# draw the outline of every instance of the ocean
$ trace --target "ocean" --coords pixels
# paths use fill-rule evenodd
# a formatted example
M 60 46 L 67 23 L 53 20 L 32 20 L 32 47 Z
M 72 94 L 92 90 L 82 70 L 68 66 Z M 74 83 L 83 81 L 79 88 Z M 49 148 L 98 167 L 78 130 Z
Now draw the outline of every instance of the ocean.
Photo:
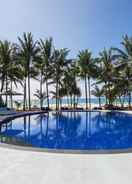
M 98 106 L 99 105 L 99 101 L 98 98 L 91 98 L 91 104 L 94 106 Z M 79 97 L 78 102 L 77 104 L 80 105 L 80 106 L 85 104 L 86 102 L 85 98 L 80 98 Z M 39 100 L 32 100 L 32 106 L 39 106 L 40 103 Z M 68 99 L 64 98 L 62 100 L 62 105 L 66 105 L 69 100 L 69 105 L 70 103 L 70 99 L 66 100 Z M 54 99 L 50 99 L 49 101 L 50 105 L 55 105 L 56 104 L 56 100 Z M 101 99 L 101 105 L 105 105 L 106 101 L 106 100 L 103 96 Z M 128 104 L 128 98 L 125 98 L 124 103 L 124 104 Z M 118 100 L 116 100 L 114 104 L 116 105 L 121 103 L 120 102 L 119 100 Z M 47 106 L 47 101 L 45 100 L 43 104 L 45 106 Z
M 36 99 L 32 99 L 31 102 L 31 106 L 34 107 L 39 107 L 40 105 L 40 101 Z M 86 102 L 85 98 L 78 98 L 78 103 L 76 103 L 80 106 L 84 106 Z M 91 102 L 92 106 L 98 106 L 99 104 L 98 98 L 91 98 Z M 62 105 L 67 105 L 67 103 L 68 101 L 70 106 L 70 99 L 64 98 L 62 100 Z M 50 105 L 55 105 L 56 103 L 56 99 L 50 99 L 49 101 Z M 105 105 L 106 101 L 104 97 L 102 97 L 101 100 L 101 105 Z M 124 104 L 128 104 L 128 98 L 125 98 Z M 117 105 L 120 104 L 119 100 L 115 100 L 117 101 L 113 104 Z M 43 104 L 43 106 L 47 106 L 47 100 L 45 100 Z M 23 101 L 22 99 L 20 100 L 16 100 L 19 101 L 21 103 L 21 107 L 23 105 Z M 10 106 L 10 98 L 8 101 L 8 105 Z M 16 106 L 15 102 L 14 105 L 15 106 Z
M 91 104 L 99 106 L 98 105 L 99 103 L 98 98 L 91 98 Z M 84 105 L 86 102 L 85 98 L 79 98 L 78 101 L 78 105 Z M 32 106 L 39 106 L 39 100 L 32 100 Z M 62 100 L 62 104 L 65 105 L 66 105 L 69 100 L 69 105 L 70 103 L 70 99 L 66 100 L 68 99 L 64 98 Z M 55 105 L 56 104 L 56 100 L 54 99 L 50 99 L 49 101 L 50 105 Z M 105 102 L 105 98 L 101 98 L 101 105 L 104 105 L 106 101 Z M 45 107 L 47 105 L 47 101 L 45 100 L 43 104 Z

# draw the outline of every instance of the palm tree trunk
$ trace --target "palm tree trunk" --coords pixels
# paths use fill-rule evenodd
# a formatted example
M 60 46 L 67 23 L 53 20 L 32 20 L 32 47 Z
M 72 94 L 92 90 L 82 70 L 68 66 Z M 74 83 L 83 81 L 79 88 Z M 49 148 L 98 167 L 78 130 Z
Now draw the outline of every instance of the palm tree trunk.
M 71 107 L 72 109 L 72 95 L 70 95 L 70 99 Z
M 77 108 L 78 107 L 79 97 L 77 95 L 76 107 Z
M 8 90 L 8 87 L 7 76 L 6 77 L 6 94 Z M 6 95 L 6 104 L 8 107 L 8 95 Z
M 75 100 L 76 102 L 75 96 L 74 94 L 73 99 L 73 101 L 74 105 L 73 103 L 74 109 L 76 108 L 75 105 L 76 107 Z
M 1 81 L 1 93 L 3 91 L 4 85 L 4 77 Z
M 60 110 L 62 107 L 62 98 L 60 98 Z
M 28 102 L 29 110 L 31 110 L 31 103 L 30 90 L 30 74 L 28 74 Z
M 49 110 L 49 93 L 48 86 L 48 82 L 46 78 L 46 88 L 47 100 L 47 104 Z
M 25 112 L 26 108 L 26 95 L 27 97 L 26 92 L 26 77 L 24 80 L 24 96 L 23 109 Z
M 123 108 L 124 106 L 126 96 L 124 94 L 123 99 L 123 103 L 122 101 L 123 104 Z
M 88 109 L 88 97 L 87 84 L 87 77 L 85 75 L 85 95 L 86 105 L 86 109 Z
M 91 90 L 90 77 L 88 77 L 88 83 L 89 95 L 89 109 L 91 109 Z
M 56 87 L 56 110 L 58 110 L 58 82 L 57 80 Z
M 129 103 L 128 101 L 129 105 L 129 108 L 131 108 L 131 92 L 129 92 Z
M 43 104 L 41 103 L 43 103 L 42 94 L 42 73 L 41 71 L 40 82 L 40 108 L 42 109 Z
M 13 108 L 13 102 L 12 93 L 10 96 L 11 104 L 11 108 Z M 12 87 L 13 89 L 12 83 L 12 79 L 11 82 L 11 94 L 12 92 Z
M 60 109 L 60 105 L 59 100 L 60 102 L 60 96 L 59 92 L 60 88 L 59 81 L 58 83 L 58 111 Z
M 99 107 L 101 107 L 101 101 L 100 97 L 98 97 L 99 103 Z
M 69 99 L 67 94 L 67 107 L 69 107 Z
M 108 89 L 109 93 L 108 97 L 109 95 L 109 100 L 108 98 L 109 102 L 109 105 L 112 105 L 111 96 L 110 88 L 110 84 L 108 84 Z
M 106 106 L 108 104 L 108 100 L 107 95 L 108 97 L 107 92 L 107 88 L 105 94 Z M 106 87 L 107 83 L 105 80 L 105 85 Z

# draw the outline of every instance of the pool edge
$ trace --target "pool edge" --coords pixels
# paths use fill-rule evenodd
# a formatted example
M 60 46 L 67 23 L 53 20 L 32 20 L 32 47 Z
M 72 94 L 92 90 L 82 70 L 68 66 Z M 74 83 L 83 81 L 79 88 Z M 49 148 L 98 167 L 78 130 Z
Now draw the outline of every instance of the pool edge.
M 13 150 L 25 151 L 40 152 L 49 153 L 66 154 L 101 154 L 125 154 L 132 153 L 132 148 L 125 149 L 121 149 L 101 150 L 74 150 L 68 149 L 70 150 L 62 149 L 53 149 L 43 148 L 27 146 L 20 145 L 8 144 L 4 143 L 0 143 L 0 148 L 15 149 Z M 18 118 L 24 116 L 39 114 L 43 113 L 47 113 L 49 112 L 42 111 L 34 112 L 36 111 L 32 112 L 31 112 L 12 115 L 11 116 L 6 118 L 1 121 L 0 122 L 0 123 L 4 123 L 9 120 Z M 113 112 L 120 112 L 125 113 L 132 114 L 132 111 L 121 111 L 113 110 Z M 108 110 L 92 110 L 90 111 L 99 112 L 108 112 Z M 109 112 L 111 112 L 110 110 Z

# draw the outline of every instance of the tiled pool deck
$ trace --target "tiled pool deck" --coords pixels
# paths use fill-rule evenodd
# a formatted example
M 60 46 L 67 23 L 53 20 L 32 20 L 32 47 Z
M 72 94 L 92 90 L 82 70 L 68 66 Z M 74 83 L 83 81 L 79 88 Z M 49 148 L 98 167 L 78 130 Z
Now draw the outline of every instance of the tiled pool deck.
M 21 150 L 11 149 L 7 147 L 0 147 L 0 184 L 132 184 L 132 153 L 116 154 L 75 154 L 51 153 L 31 151 L 27 151 Z
M 60 154 L 39 152 L 35 152 L 18 150 L 5 148 L 0 148 L 0 183 L 3 184 L 83 184 L 125 184 L 132 184 L 132 153 L 127 154 L 95 155 L 96 154 L 91 155 L 85 154 L 87 155 L 81 154 Z

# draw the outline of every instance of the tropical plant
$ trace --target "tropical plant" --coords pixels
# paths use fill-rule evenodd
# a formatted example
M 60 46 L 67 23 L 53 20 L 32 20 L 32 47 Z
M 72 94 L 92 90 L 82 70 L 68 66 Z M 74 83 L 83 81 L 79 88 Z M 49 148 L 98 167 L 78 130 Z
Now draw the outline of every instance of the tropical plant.
M 55 89 L 56 93 L 55 91 L 56 97 L 56 110 L 60 109 L 59 108 L 59 92 L 61 80 L 65 69 L 67 66 L 69 62 L 69 60 L 67 58 L 69 51 L 70 50 L 65 49 L 62 49 L 58 50 L 54 50 L 52 61 L 52 66 L 53 70 L 52 77 L 53 80 L 52 83 L 55 83 Z
M 33 95 L 36 97 L 40 100 L 40 107 L 42 110 L 44 100 L 48 97 L 47 96 L 45 92 L 39 92 L 41 91 L 37 89 L 35 94 Z
M 49 109 L 49 94 L 48 81 L 50 77 L 51 79 L 52 70 L 51 66 L 53 51 L 53 42 L 52 38 L 50 38 L 45 40 L 40 39 L 39 44 L 41 59 L 40 69 L 41 75 L 41 85 L 42 87 L 42 83 L 45 82 L 46 86 L 47 100 L 47 105 Z M 42 92 L 42 89 L 41 90 Z
M 77 74 L 78 76 L 79 69 L 77 65 L 76 61 L 74 61 L 70 63 L 70 67 L 69 65 L 64 72 L 64 75 L 62 80 L 63 88 L 64 88 L 66 92 L 65 96 L 67 96 L 67 100 L 69 96 L 70 98 L 70 102 L 72 108 L 72 105 L 75 109 L 77 102 L 78 104 L 78 97 L 82 96 L 81 95 L 81 93 L 80 89 L 77 85 Z M 69 103 L 68 101 L 67 103 Z
M 132 37 L 128 37 L 128 35 L 126 35 L 123 37 L 123 41 L 121 43 L 123 47 L 123 49 L 115 48 L 112 49 L 117 53 L 115 55 L 118 61 L 120 61 L 118 65 L 119 65 L 120 70 L 125 74 L 125 81 L 127 80 L 128 85 L 127 87 L 127 91 L 126 91 L 128 98 L 128 103 L 130 108 L 131 106 L 131 102 L 132 96 L 131 98 L 132 86 L 132 68 L 131 70 L 132 66 Z
M 101 106 L 101 97 L 102 97 L 104 93 L 103 89 L 100 89 L 96 84 L 94 88 L 92 91 L 92 95 L 93 95 L 98 98 L 99 106 L 100 108 Z
M 31 108 L 31 102 L 30 85 L 30 81 L 31 77 L 34 72 L 33 71 L 34 67 L 33 69 L 34 60 L 35 62 L 38 58 L 38 55 L 39 49 L 37 45 L 37 41 L 34 41 L 33 36 L 31 33 L 23 33 L 23 37 L 22 38 L 18 37 L 19 43 L 19 60 L 20 60 L 24 70 L 24 110 L 25 110 L 27 95 L 26 93 L 27 89 L 27 81 L 25 80 L 28 80 L 28 105 L 29 111 Z
M 3 89 L 6 94 L 9 88 L 12 92 L 13 85 L 14 83 L 16 87 L 18 82 L 22 84 L 21 81 L 23 79 L 22 72 L 20 65 L 17 63 L 16 54 L 16 49 L 17 49 L 15 44 L 12 44 L 6 40 L 4 41 L 0 41 L 0 72 L 1 88 L 1 92 L 3 92 Z M 8 95 L 6 95 L 6 103 L 8 106 Z M 12 100 L 12 95 L 10 95 L 11 101 L 11 108 L 13 103 Z
M 112 49 L 107 50 L 105 49 L 101 52 L 100 53 L 100 75 L 98 77 L 98 82 L 96 83 L 104 83 L 105 94 L 106 100 L 106 105 L 108 102 L 109 106 L 112 102 L 111 101 L 111 90 L 113 87 L 113 83 L 115 79 L 115 70 L 114 61 L 115 57 L 112 52 Z
M 27 106 L 30 111 L 31 107 L 31 87 L 30 83 L 32 78 L 38 80 L 40 85 L 40 89 L 35 91 L 37 92 L 34 94 L 40 101 L 40 107 L 42 108 L 44 99 L 45 101 L 46 99 L 48 108 L 49 108 L 49 92 L 51 85 L 55 88 L 52 92 L 52 96 L 56 99 L 56 111 L 61 107 L 63 98 L 67 98 L 67 104 L 75 108 L 77 103 L 78 103 L 78 99 L 81 95 L 81 91 L 78 85 L 78 81 L 83 79 L 84 81 L 85 96 L 86 102 L 86 109 L 91 108 L 91 93 L 98 98 L 99 102 L 99 106 L 101 106 L 101 97 L 105 95 L 106 104 L 111 106 L 119 101 L 123 108 L 127 99 L 129 108 L 131 108 L 132 94 L 132 37 L 124 36 L 122 43 L 123 49 L 115 48 L 105 49 L 101 52 L 97 58 L 93 58 L 91 53 L 88 49 L 80 51 L 76 59 L 68 59 L 69 49 L 58 49 L 54 48 L 52 38 L 44 40 L 34 41 L 32 33 L 23 33 L 22 38 L 18 37 L 18 44 L 12 43 L 6 40 L 4 41 L 0 41 L 0 90 L 1 93 L 0 96 L 1 106 L 9 105 L 8 99 L 10 96 L 11 106 L 13 108 L 13 98 L 12 100 L 14 86 L 17 90 L 20 84 L 24 90 L 24 97 L 23 109 L 25 110 Z M 91 90 L 93 84 L 96 86 Z M 42 92 L 44 87 L 46 92 Z M 6 97 L 2 99 L 3 95 Z
M 91 108 L 91 83 L 90 81 L 92 77 L 93 77 L 96 72 L 96 66 L 93 58 L 92 57 L 92 53 L 88 50 L 82 50 L 84 51 L 80 51 L 78 55 L 78 66 L 80 70 L 80 76 L 83 80 L 84 78 L 85 84 L 85 93 L 86 105 L 86 109 L 88 109 L 88 99 L 89 101 L 89 108 Z

